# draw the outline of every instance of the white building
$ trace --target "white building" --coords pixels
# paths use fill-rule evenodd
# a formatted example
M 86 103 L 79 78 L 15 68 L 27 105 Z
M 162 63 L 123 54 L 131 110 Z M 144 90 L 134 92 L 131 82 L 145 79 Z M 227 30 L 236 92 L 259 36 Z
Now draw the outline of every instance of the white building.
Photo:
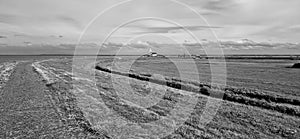
M 148 54 L 150 57 L 157 57 L 158 55 L 156 52 L 152 51 L 152 49 L 150 47 Z

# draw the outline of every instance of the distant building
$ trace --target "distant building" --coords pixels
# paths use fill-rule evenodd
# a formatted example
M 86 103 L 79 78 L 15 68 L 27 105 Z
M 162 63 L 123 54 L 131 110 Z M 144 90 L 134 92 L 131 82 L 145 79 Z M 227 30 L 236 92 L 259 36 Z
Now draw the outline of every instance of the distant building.
M 158 56 L 157 52 L 152 51 L 152 49 L 150 48 L 148 53 L 143 56 L 144 57 L 157 57 Z
M 155 57 L 159 56 L 158 55 L 156 52 L 152 52 L 151 51 L 150 56 Z

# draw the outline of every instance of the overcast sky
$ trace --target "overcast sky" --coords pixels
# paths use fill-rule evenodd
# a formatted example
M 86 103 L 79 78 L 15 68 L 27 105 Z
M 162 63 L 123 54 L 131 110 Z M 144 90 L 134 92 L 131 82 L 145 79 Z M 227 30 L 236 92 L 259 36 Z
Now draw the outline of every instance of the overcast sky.
M 189 49 L 196 49 L 197 40 L 191 36 L 190 32 L 205 45 L 214 44 L 213 42 L 220 41 L 225 53 L 265 53 L 288 54 L 299 54 L 300 18 L 299 8 L 300 4 L 300 0 L 182 0 L 178 2 L 167 0 L 137 0 L 121 4 L 111 8 L 102 14 L 98 18 L 94 18 L 100 13 L 111 6 L 125 1 L 117 0 L 20 0 L 0 0 L 0 54 L 41 53 L 71 53 L 81 34 L 83 34 L 81 41 L 81 49 L 94 49 L 102 43 L 112 30 L 121 25 L 106 41 L 105 51 L 114 51 L 120 48 L 117 46 L 125 46 L 128 51 L 134 50 L 144 52 L 150 47 L 157 49 L 172 47 L 171 43 L 189 44 Z M 158 47 L 157 44 L 170 44 Z M 197 15 L 193 10 L 196 10 L 201 16 Z M 156 43 L 156 47 L 152 45 Z

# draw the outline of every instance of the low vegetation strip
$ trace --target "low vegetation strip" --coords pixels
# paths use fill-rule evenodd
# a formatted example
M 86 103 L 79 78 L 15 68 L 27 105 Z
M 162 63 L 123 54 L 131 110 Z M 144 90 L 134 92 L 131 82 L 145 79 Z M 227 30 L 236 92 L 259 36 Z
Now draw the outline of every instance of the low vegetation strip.
M 139 80 L 146 81 L 174 88 L 183 90 L 200 94 L 212 97 L 219 98 L 223 95 L 223 99 L 229 101 L 247 105 L 258 107 L 262 108 L 276 111 L 290 115 L 296 116 L 300 116 L 299 104 L 299 100 L 287 98 L 285 98 L 278 96 L 274 96 L 268 95 L 262 92 L 255 91 L 251 91 L 246 89 L 230 88 L 231 87 L 221 88 L 211 87 L 210 85 L 201 83 L 185 81 L 177 79 L 174 79 L 166 77 L 165 80 L 155 78 L 151 76 L 146 76 L 135 73 L 128 73 L 112 70 L 108 68 L 99 66 L 94 67 L 98 70 L 109 73 L 125 76 L 132 78 L 138 79 Z M 224 94 L 220 93 L 224 89 Z
M 67 82 L 69 82 L 63 77 L 61 77 L 61 75 L 55 73 L 55 72 L 59 72 L 59 70 L 57 69 L 55 69 L 49 66 L 44 66 L 42 63 L 46 61 L 39 61 L 37 62 L 32 63 L 32 68 L 33 66 L 35 70 L 44 78 L 48 85 L 49 84 L 50 84 L 60 80 Z M 62 75 L 66 76 L 66 73 L 62 74 Z M 69 74 L 68 75 L 69 77 Z
M 213 87 L 210 85 L 206 83 L 201 83 L 197 81 L 193 81 L 183 80 L 175 78 L 165 77 L 166 80 L 169 80 L 175 82 L 180 82 L 186 84 L 191 84 L 195 86 L 203 87 L 208 88 L 219 89 L 227 91 L 235 94 L 244 96 L 256 99 L 264 100 L 268 102 L 280 103 L 284 103 L 294 105 L 300 106 L 300 100 L 277 95 L 273 95 L 265 93 L 263 91 L 247 89 L 245 88 L 227 87 L 217 88 L 219 87 Z
M 7 62 L 5 63 L 0 64 L 0 90 L 1 90 L 9 79 L 9 78 L 14 70 L 14 69 L 18 63 L 16 62 L 14 62 L 12 63 Z
M 201 118 L 202 114 L 208 98 L 203 95 L 197 95 L 199 100 L 198 103 L 194 108 L 194 112 L 190 114 L 190 116 L 187 121 L 172 134 L 169 136 L 165 137 L 166 139 L 173 138 L 273 138 L 288 137 L 295 138 L 297 135 L 298 124 L 292 125 L 291 119 L 297 119 L 297 117 L 293 117 L 275 111 L 267 111 L 255 108 L 251 109 L 245 105 L 237 105 L 229 101 L 225 101 L 219 110 L 214 119 L 210 124 L 205 127 L 201 127 Z M 111 78 L 113 75 L 106 72 L 98 71 L 100 72 L 96 72 L 96 78 L 98 83 L 98 87 L 101 91 L 99 92 L 107 92 L 104 94 L 110 94 L 115 91 L 129 95 L 135 91 L 144 91 L 139 93 L 147 93 L 147 89 L 150 83 L 146 81 L 141 81 L 133 78 L 129 79 L 130 85 L 132 88 L 127 91 L 126 88 L 114 88 L 122 85 L 123 81 L 129 76 L 120 77 L 122 76 L 116 75 L 117 80 L 113 82 Z M 175 97 L 177 92 L 186 92 L 184 91 L 175 91 L 178 89 L 167 88 L 165 85 L 166 95 L 162 98 L 160 102 L 145 109 L 155 113 L 162 117 L 169 115 L 168 112 L 172 107 L 174 101 L 175 102 L 181 97 Z M 124 118 L 133 116 L 136 117 L 143 117 L 142 121 L 137 121 L 140 119 L 135 119 L 133 120 L 142 124 L 145 120 L 152 121 L 147 115 L 143 116 L 135 113 L 140 112 L 140 109 L 134 109 L 134 105 L 129 105 L 132 103 L 122 103 L 123 109 L 118 109 L 121 104 L 113 105 L 116 100 L 110 99 L 105 101 L 112 101 L 110 107 L 115 107 L 113 111 L 119 112 Z M 169 93 L 168 90 L 174 90 Z M 168 95 L 172 93 L 172 97 Z M 288 122 L 281 122 L 286 120 Z M 103 101 L 106 98 L 102 98 Z
M 130 79 L 131 85 L 133 85 L 131 89 L 126 85 L 124 85 L 124 80 L 126 83 L 126 77 L 117 75 L 119 80 L 115 82 L 111 82 L 111 77 L 108 73 L 99 71 L 96 74 L 97 85 L 101 99 L 110 110 L 113 110 L 113 114 L 117 114 L 121 119 L 125 119 L 131 123 L 125 128 L 131 129 L 137 126 L 140 128 L 136 131 L 132 131 L 140 134 L 143 130 L 160 129 L 164 129 L 160 132 L 169 132 L 163 128 L 169 129 L 170 123 L 174 123 L 172 118 L 168 117 L 175 113 L 180 117 L 184 119 L 184 115 L 189 116 L 189 112 L 185 111 L 176 111 L 176 104 L 188 104 L 184 98 L 189 97 L 192 94 L 187 94 L 181 93 L 184 91 L 178 91 L 177 89 L 169 88 L 165 86 L 157 85 L 158 87 L 154 84 L 150 85 L 145 81 L 134 79 Z M 139 102 L 131 98 L 134 97 L 130 94 L 140 95 L 143 96 L 149 93 L 157 94 L 156 96 L 162 95 L 157 103 L 153 105 L 149 105 L 144 100 L 142 105 L 138 104 Z M 202 97 L 200 103 L 204 105 L 198 106 L 196 111 L 200 111 L 204 108 L 205 104 L 206 97 Z M 146 138 L 158 138 L 157 134 L 153 134 L 150 133 L 142 137 Z M 102 122 L 95 122 L 97 127 L 98 126 L 102 125 Z M 113 132 L 119 129 L 111 129 L 107 129 Z M 151 101 L 155 100 L 150 97 L 146 99 Z M 151 88 L 151 92 L 147 92 L 147 88 Z M 121 94 L 128 95 L 129 98 L 125 97 Z M 118 88 L 114 88 L 114 86 L 119 86 Z M 114 123 L 112 120 L 110 124 Z M 114 133 L 108 132 L 114 134 Z
M 75 95 L 70 92 L 72 85 L 64 82 L 54 82 L 56 83 L 47 84 L 47 86 L 53 97 L 53 99 L 55 103 L 59 108 L 64 118 L 63 121 L 65 124 L 69 125 L 70 129 L 77 130 L 82 130 L 86 133 L 88 138 L 94 138 L 98 137 L 105 138 L 110 138 L 107 134 L 107 133 L 97 130 L 93 129 L 91 125 L 88 120 L 84 117 L 84 113 L 82 111 L 77 105 L 78 104 Z
M 50 67 L 43 66 L 38 62 L 32 64 L 32 66 L 36 72 L 42 76 L 51 95 L 53 101 L 56 106 L 58 106 L 58 110 L 60 113 L 62 118 L 62 122 L 67 125 L 68 125 L 69 129 L 73 131 L 74 132 L 80 132 L 86 134 L 78 138 L 110 138 L 106 133 L 98 130 L 94 130 L 88 120 L 84 117 L 84 113 L 82 111 L 77 105 L 78 104 L 75 96 L 71 91 L 73 86 L 72 85 L 69 81 L 72 79 L 64 79 L 62 78 L 58 75 L 52 72 Z M 72 77 L 67 77 L 70 78 Z

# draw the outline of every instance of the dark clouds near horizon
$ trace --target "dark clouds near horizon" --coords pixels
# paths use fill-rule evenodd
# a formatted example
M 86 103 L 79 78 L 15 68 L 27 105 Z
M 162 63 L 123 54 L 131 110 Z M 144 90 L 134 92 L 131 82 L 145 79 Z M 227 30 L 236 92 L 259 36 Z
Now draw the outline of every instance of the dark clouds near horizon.
M 82 54 L 86 54 L 89 52 L 98 52 L 101 54 L 115 54 L 120 50 L 126 48 L 126 54 L 130 54 L 130 51 L 137 52 L 134 54 L 142 54 L 148 52 L 150 48 L 160 53 L 169 54 L 181 54 L 181 50 L 187 49 L 193 54 L 198 54 L 191 51 L 196 52 L 203 51 L 203 47 L 206 47 L 207 49 L 214 48 L 222 48 L 226 53 L 224 54 L 232 54 L 229 52 L 234 51 L 237 55 L 240 51 L 242 53 L 253 52 L 257 51 L 257 54 L 263 50 L 269 50 L 269 54 L 280 54 L 279 51 L 285 51 L 289 50 L 291 52 L 288 54 L 297 54 L 297 51 L 300 51 L 300 43 L 283 43 L 261 42 L 257 42 L 246 39 L 238 41 L 219 41 L 221 42 L 204 41 L 200 43 L 191 43 L 175 44 L 171 44 L 151 42 L 140 42 L 130 43 L 126 44 L 120 43 L 109 42 L 102 45 L 93 43 L 81 44 L 78 45 L 74 44 L 60 44 L 56 45 L 46 44 L 39 45 L 35 44 L 31 44 L 31 42 L 25 42 L 32 45 L 22 46 L 9 46 L 6 44 L 1 44 L 0 47 L 0 54 L 62 54 L 74 54 L 74 50 L 77 49 L 78 52 L 82 51 Z

